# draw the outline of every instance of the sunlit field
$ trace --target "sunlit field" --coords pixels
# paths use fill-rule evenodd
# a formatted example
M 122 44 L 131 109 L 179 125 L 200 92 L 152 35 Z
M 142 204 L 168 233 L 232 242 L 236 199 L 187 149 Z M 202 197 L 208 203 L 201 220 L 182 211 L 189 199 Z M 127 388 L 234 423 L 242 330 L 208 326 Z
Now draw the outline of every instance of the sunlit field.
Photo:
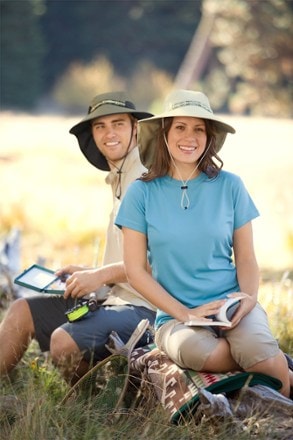
M 75 137 L 69 134 L 69 129 L 82 118 L 76 117 L 42 116 L 35 117 L 24 114 L 0 113 L 0 163 L 1 181 L 0 204 L 1 213 L 0 222 L 0 232 L 8 231 L 11 227 L 18 227 L 22 232 L 22 265 L 26 266 L 40 257 L 46 258 L 54 266 L 68 262 L 83 262 L 88 265 L 97 260 L 96 253 L 101 258 L 103 243 L 103 235 L 108 219 L 111 202 L 110 189 L 104 184 L 105 172 L 99 171 L 89 164 L 80 151 Z M 292 120 L 261 119 L 246 117 L 225 117 L 236 129 L 236 135 L 228 135 L 225 145 L 221 152 L 221 156 L 224 161 L 224 168 L 240 175 L 243 179 L 261 213 L 261 217 L 254 221 L 254 230 L 256 250 L 261 269 L 290 270 L 293 265 L 293 128 Z
M 40 258 L 45 259 L 49 265 L 55 268 L 68 262 L 87 264 L 96 263 L 102 252 L 104 230 L 107 223 L 111 201 L 110 189 L 104 184 L 106 173 L 98 172 L 82 155 L 75 137 L 69 134 L 69 130 L 80 118 L 38 117 L 23 115 L 2 114 L 0 118 L 1 122 L 0 136 L 1 142 L 0 152 L 1 186 L 0 202 L 1 210 L 0 232 L 8 231 L 12 226 L 21 229 L 21 263 L 24 268 Z

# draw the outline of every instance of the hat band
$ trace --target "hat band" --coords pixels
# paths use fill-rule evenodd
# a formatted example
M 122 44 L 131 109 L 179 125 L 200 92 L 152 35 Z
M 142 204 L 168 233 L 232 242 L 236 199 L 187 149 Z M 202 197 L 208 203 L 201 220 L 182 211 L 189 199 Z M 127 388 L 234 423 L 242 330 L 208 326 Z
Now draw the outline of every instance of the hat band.
M 108 104 L 109 105 L 113 105 L 121 107 L 125 107 L 130 108 L 135 110 L 135 106 L 129 101 L 120 101 L 108 99 L 107 100 L 103 100 L 94 105 L 89 107 L 88 114 L 92 113 L 94 111 L 101 106 L 104 105 Z
M 213 113 L 211 109 L 210 108 L 199 101 L 181 101 L 183 102 L 178 102 L 170 105 L 169 109 L 172 110 L 176 109 L 180 107 L 191 106 L 196 106 L 200 107 L 204 109 L 210 113 Z

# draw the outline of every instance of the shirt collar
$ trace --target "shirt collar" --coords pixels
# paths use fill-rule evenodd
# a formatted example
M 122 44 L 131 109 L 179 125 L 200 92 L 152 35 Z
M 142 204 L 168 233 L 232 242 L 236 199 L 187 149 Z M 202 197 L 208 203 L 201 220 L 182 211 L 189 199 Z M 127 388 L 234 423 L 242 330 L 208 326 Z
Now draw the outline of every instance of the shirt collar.
M 128 173 L 134 164 L 139 158 L 139 150 L 137 146 L 135 146 L 128 154 L 124 162 L 121 172 L 123 174 Z M 118 178 L 117 170 L 118 169 L 114 168 L 107 175 L 105 180 L 107 184 L 113 184 Z M 120 161 L 115 164 L 119 168 L 124 160 L 122 158 Z

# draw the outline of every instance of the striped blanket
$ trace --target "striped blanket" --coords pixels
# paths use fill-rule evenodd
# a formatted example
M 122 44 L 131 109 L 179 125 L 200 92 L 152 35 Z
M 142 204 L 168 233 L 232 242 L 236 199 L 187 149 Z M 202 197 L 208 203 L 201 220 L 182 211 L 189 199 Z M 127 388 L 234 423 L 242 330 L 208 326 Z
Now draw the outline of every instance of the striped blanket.
M 276 390 L 281 389 L 281 382 L 274 378 L 258 373 L 250 373 L 238 371 L 221 374 L 217 374 L 205 372 L 197 372 L 180 368 L 174 363 L 162 352 L 154 344 L 136 349 L 132 352 L 130 359 L 130 370 L 132 375 L 140 376 L 144 389 L 151 387 L 155 393 L 157 398 L 168 413 L 171 422 L 178 423 L 183 419 L 185 420 L 194 414 L 199 403 L 199 390 L 204 389 L 216 394 L 223 393 L 228 394 L 245 386 L 252 386 L 261 384 Z

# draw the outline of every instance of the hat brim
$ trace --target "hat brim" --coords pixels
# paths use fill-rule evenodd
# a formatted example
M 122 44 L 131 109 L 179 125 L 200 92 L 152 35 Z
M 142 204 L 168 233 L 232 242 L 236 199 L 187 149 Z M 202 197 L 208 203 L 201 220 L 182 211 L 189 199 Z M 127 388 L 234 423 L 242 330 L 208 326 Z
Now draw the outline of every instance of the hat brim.
M 75 125 L 71 128 L 69 132 L 77 137 L 78 143 L 80 148 L 82 152 L 86 158 L 92 165 L 101 170 L 106 171 L 111 170 L 105 157 L 99 150 L 92 136 L 91 127 L 91 121 L 99 117 L 104 116 L 108 116 L 114 114 L 124 114 L 126 113 L 131 114 L 138 120 L 147 118 L 154 115 L 153 114 L 139 111 L 132 109 L 125 108 L 121 108 L 121 112 L 116 106 L 113 111 L 113 106 L 109 105 L 103 105 L 103 114 L 97 111 L 93 112 L 85 117 L 81 122 Z
M 154 159 L 157 146 L 157 139 L 159 131 L 162 126 L 162 119 L 179 116 L 183 116 L 182 109 L 178 111 L 174 110 L 164 114 L 144 119 L 139 121 L 138 128 L 138 143 L 141 160 L 143 164 L 146 168 L 149 168 Z M 205 111 L 201 111 L 201 115 L 197 112 L 192 113 L 191 108 L 186 116 L 190 117 L 194 117 L 211 120 L 215 123 L 216 131 L 216 152 L 219 152 L 224 143 L 228 133 L 234 134 L 236 129 L 220 120 L 210 113 Z

